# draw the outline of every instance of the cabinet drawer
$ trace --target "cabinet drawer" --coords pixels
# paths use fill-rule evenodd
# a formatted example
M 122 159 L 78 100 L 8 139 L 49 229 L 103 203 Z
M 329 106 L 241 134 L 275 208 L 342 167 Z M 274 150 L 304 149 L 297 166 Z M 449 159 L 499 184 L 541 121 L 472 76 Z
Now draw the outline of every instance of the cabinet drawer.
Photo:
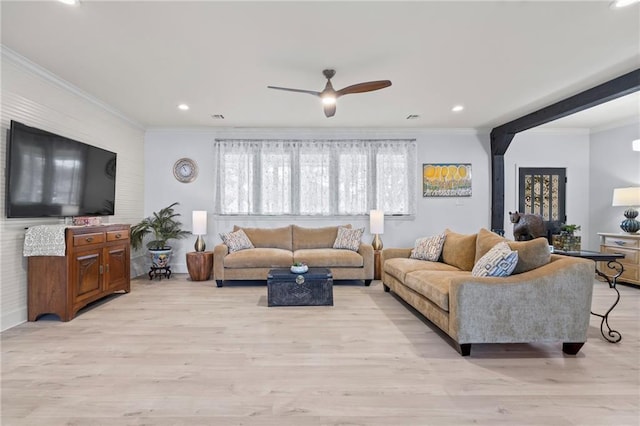
M 623 236 L 617 237 L 610 236 L 606 236 L 604 239 L 604 245 L 613 247 L 636 248 L 640 248 L 640 240 L 631 238 L 624 238 Z
M 626 265 L 627 264 L 638 265 L 638 260 L 640 256 L 640 251 L 614 247 L 602 246 L 601 248 L 601 252 L 608 253 L 618 253 L 626 255 L 623 259 L 619 259 L 619 262 Z
M 75 235 L 73 238 L 73 243 L 75 247 L 102 243 L 105 241 L 105 237 L 104 233 L 90 233 L 88 234 Z
M 127 229 L 125 230 L 111 231 L 107 232 L 107 241 L 109 242 L 114 241 L 125 240 L 129 239 L 129 230 Z

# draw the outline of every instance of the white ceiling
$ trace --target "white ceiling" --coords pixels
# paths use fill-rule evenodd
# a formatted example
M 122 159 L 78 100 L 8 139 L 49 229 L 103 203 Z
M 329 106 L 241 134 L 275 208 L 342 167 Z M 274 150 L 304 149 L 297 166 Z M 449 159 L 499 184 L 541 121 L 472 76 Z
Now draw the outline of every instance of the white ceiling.
M 318 2 L 174 1 L 83 1 L 79 7 L 69 7 L 54 1 L 1 1 L 1 44 L 120 111 L 145 127 L 217 126 L 222 127 L 280 127 L 491 128 L 640 67 L 640 6 L 616 10 L 609 8 L 609 1 L 531 2 L 507 1 Z M 336 89 L 363 81 L 389 79 L 394 85 L 376 92 L 340 97 L 335 118 L 325 119 L 318 99 L 309 95 L 267 89 L 267 84 L 321 91 L 326 81 L 320 72 L 327 67 L 338 71 L 332 81 Z M 556 126 L 595 127 L 639 117 L 639 97 L 635 94 L 609 112 L 592 113 L 580 122 L 579 115 L 556 122 Z M 183 101 L 192 107 L 184 113 L 175 107 Z M 462 113 L 451 113 L 454 104 L 466 106 Z M 211 114 L 224 114 L 225 120 L 212 120 Z M 417 120 L 405 120 L 409 114 L 421 115 Z

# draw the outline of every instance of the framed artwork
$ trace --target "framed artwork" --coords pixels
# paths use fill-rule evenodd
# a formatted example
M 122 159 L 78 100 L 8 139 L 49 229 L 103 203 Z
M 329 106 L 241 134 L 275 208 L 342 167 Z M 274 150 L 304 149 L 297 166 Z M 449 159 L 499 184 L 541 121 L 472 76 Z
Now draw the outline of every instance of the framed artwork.
M 470 163 L 428 163 L 423 165 L 423 197 L 470 197 L 472 194 L 472 167 Z

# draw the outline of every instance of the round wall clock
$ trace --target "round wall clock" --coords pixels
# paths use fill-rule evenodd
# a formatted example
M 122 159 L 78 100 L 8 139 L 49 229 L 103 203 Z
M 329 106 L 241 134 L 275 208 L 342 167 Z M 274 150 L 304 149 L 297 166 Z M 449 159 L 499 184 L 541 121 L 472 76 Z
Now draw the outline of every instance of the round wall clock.
M 196 178 L 198 173 L 198 168 L 196 163 L 194 160 L 187 158 L 181 158 L 174 163 L 173 169 L 173 173 L 175 178 L 179 181 L 185 183 L 193 182 Z

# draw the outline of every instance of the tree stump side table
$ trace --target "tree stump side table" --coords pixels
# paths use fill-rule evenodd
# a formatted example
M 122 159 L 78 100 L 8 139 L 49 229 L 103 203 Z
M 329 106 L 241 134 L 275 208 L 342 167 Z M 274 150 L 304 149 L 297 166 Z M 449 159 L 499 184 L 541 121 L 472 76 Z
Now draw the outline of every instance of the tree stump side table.
M 205 281 L 210 279 L 213 268 L 213 252 L 209 251 L 204 252 L 190 252 L 186 253 L 187 266 L 188 272 L 192 281 Z

